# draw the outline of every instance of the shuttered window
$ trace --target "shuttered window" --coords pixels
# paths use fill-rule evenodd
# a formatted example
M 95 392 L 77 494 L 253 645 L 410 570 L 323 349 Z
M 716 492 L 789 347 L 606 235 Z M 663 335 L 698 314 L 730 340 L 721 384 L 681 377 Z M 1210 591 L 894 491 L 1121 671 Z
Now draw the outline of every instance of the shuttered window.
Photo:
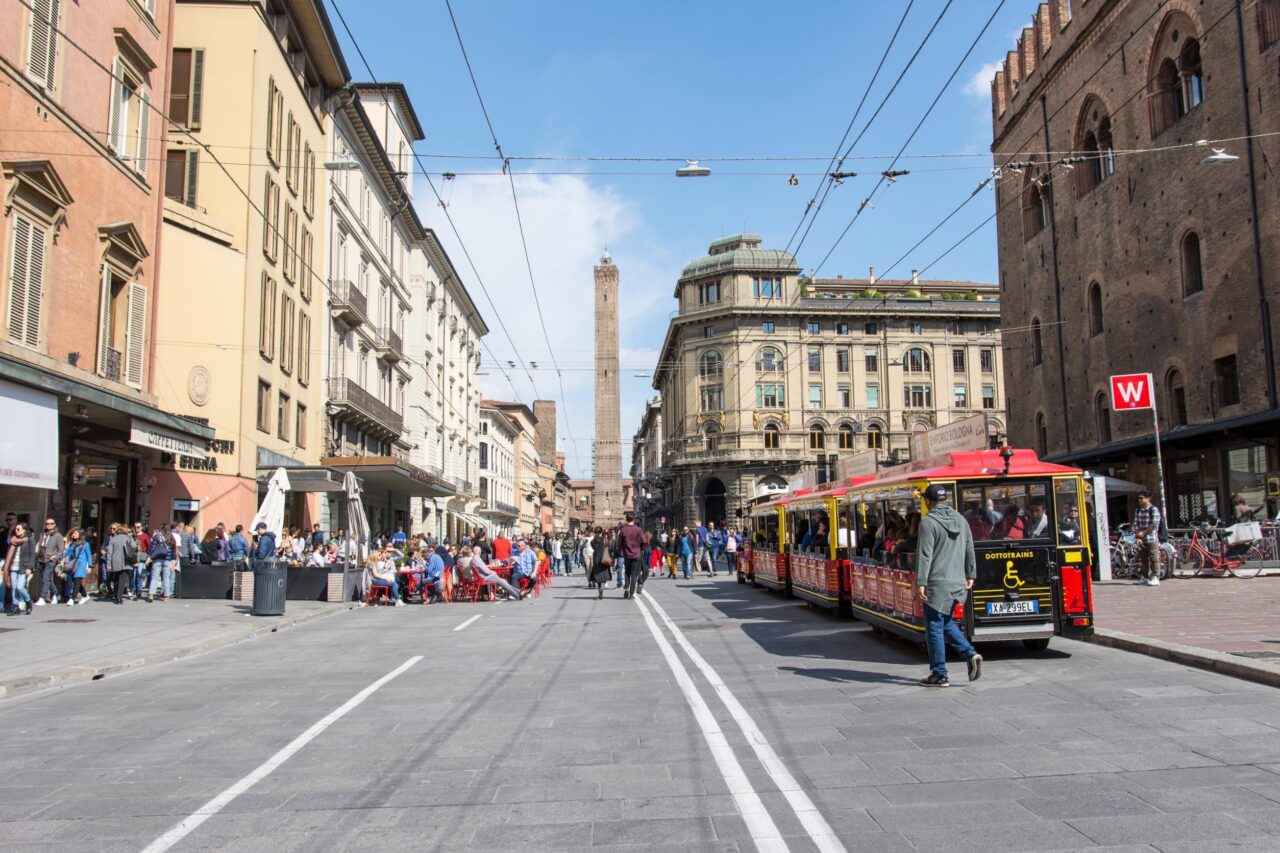
M 39 346 L 45 263 L 45 249 L 48 231 L 45 227 L 16 212 L 13 215 L 13 234 L 8 281 L 7 328 L 9 340 L 33 348 Z
M 317 178 L 316 171 L 316 160 L 315 155 L 308 142 L 304 147 L 302 185 L 303 183 L 303 200 L 304 212 L 309 219 L 313 215 L 315 202 L 315 187 Z
M 28 51 L 26 71 L 29 77 L 39 83 L 45 89 L 51 91 L 55 88 L 56 77 L 57 35 L 55 31 L 59 18 L 60 0 L 31 0 L 30 24 L 28 32 Z
M 198 166 L 198 151 L 190 150 L 168 150 L 166 157 L 165 182 L 165 195 L 191 207 L 196 206 L 196 197 Z
M 204 49 L 177 48 L 173 51 L 170 71 L 171 77 L 171 84 L 168 115 L 175 124 L 190 129 L 199 129 L 201 124 L 204 58 Z
M 129 385 L 140 388 L 143 381 L 143 367 L 145 359 L 146 315 L 146 288 L 140 284 L 132 282 L 129 286 L 128 313 L 128 323 L 124 370 L 124 381 Z
M 260 310 L 260 326 L 259 335 L 261 355 L 268 360 L 273 359 L 275 354 L 276 281 L 264 272 L 261 281 Z
M 300 250 L 301 269 L 299 275 L 299 286 L 301 295 L 304 300 L 310 301 L 312 293 L 313 261 L 313 237 L 309 229 L 303 226 L 299 245 Z
M 286 293 L 281 295 L 280 312 L 280 369 L 286 373 L 292 373 L 294 365 L 294 342 L 295 320 L 294 303 L 291 297 Z
M 293 143 L 298 128 L 291 110 L 288 115 L 286 139 L 286 151 L 285 174 L 286 184 L 289 190 L 296 193 L 297 189 L 295 178 L 297 163 L 297 152 Z
M 150 94 L 143 89 L 139 78 L 120 58 L 113 60 L 108 121 L 108 145 L 118 158 L 126 160 L 134 171 L 145 176 L 149 163 L 151 108 Z
M 274 263 L 278 260 L 280 236 L 280 186 L 274 182 L 270 174 L 265 177 L 264 198 L 262 210 L 263 218 L 263 247 L 264 255 Z
M 280 100 L 278 91 L 273 76 L 269 80 L 267 104 L 268 110 L 266 126 L 267 136 L 265 150 L 272 163 L 278 167 L 279 163 L 278 157 L 280 120 L 278 102 Z
M 294 273 L 296 258 L 296 226 L 295 213 L 292 205 L 287 200 L 284 204 L 283 229 L 283 255 L 281 264 L 283 275 L 286 281 L 292 282 L 296 279 Z
M 300 384 L 304 386 L 308 385 L 310 380 L 311 319 L 305 312 L 299 311 L 298 348 L 298 366 L 297 377 Z

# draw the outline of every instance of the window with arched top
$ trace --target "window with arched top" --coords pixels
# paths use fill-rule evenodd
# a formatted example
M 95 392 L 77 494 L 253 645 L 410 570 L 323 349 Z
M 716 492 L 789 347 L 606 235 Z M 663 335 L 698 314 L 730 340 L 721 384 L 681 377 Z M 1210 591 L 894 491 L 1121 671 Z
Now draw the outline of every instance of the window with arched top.
M 809 443 L 809 449 L 814 450 L 820 450 L 825 449 L 825 431 L 824 426 L 818 423 L 810 424 L 808 431 Z
M 717 350 L 707 350 L 700 356 L 698 370 L 700 377 L 704 379 L 716 379 L 722 377 L 724 365 L 722 354 Z
M 866 434 L 867 438 L 867 449 L 883 450 L 883 434 L 882 427 L 878 424 L 873 423 L 868 425 Z
M 777 424 L 773 423 L 767 423 L 764 428 L 764 445 L 766 449 L 778 449 L 780 445 L 780 430 Z
M 781 351 L 774 347 L 770 346 L 764 346 L 759 352 L 756 362 L 756 370 L 760 373 L 770 373 L 783 370 L 784 361 Z
M 1023 174 L 1022 206 L 1023 210 L 1023 232 L 1024 240 L 1029 240 L 1042 231 L 1048 223 L 1048 201 L 1041 175 L 1036 170 L 1029 168 Z
M 1109 443 L 1112 439 L 1111 413 L 1109 403 L 1105 392 L 1099 392 L 1095 397 L 1095 413 L 1097 436 L 1099 444 Z
M 1090 284 L 1088 295 L 1088 310 L 1089 332 L 1090 336 L 1101 335 L 1104 331 L 1103 308 L 1101 285 L 1096 281 Z
M 855 434 L 851 425 L 847 424 L 841 424 L 838 429 L 838 445 L 840 450 L 850 450 L 854 449 L 854 438 Z
M 719 449 L 720 431 L 718 424 L 710 423 L 704 427 L 704 441 L 705 449 L 709 451 L 714 451 Z
M 1043 362 L 1043 351 L 1041 329 L 1041 323 L 1039 319 L 1034 318 L 1031 325 L 1032 341 L 1032 362 L 1033 366 L 1040 366 Z
M 1185 234 L 1180 243 L 1180 252 L 1182 287 L 1184 298 L 1203 291 L 1203 270 L 1200 241 L 1197 232 L 1191 231 Z
M 907 350 L 903 359 L 903 368 L 906 373 L 931 373 L 931 360 L 927 351 L 922 348 L 914 347 Z
M 1186 394 L 1184 384 L 1180 372 L 1176 369 L 1171 369 L 1166 379 L 1166 390 L 1165 397 L 1168 409 L 1167 416 L 1167 423 L 1172 427 L 1181 426 L 1188 424 Z
M 1204 100 L 1205 86 L 1200 39 L 1196 36 L 1194 22 L 1187 14 L 1175 10 L 1165 17 L 1153 46 L 1153 52 L 1148 65 L 1149 76 L 1147 98 L 1151 136 L 1155 137 L 1167 130 L 1197 107 Z
M 1101 99 L 1095 96 L 1089 98 L 1082 109 L 1078 125 L 1075 147 L 1082 162 L 1074 171 L 1078 196 L 1083 196 L 1115 172 L 1115 158 L 1111 119 Z
M 1042 458 L 1046 456 L 1048 452 L 1047 423 L 1044 413 L 1042 412 L 1036 414 L 1036 429 L 1037 455 Z

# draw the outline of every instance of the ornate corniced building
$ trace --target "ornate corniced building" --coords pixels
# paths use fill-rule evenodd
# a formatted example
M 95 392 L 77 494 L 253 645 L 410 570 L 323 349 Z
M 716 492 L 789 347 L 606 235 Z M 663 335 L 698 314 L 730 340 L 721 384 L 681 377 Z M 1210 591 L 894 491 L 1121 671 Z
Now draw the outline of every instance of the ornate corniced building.
M 653 381 L 661 400 L 659 413 L 647 414 L 639 439 L 661 462 L 644 464 L 645 513 L 650 523 L 689 523 L 696 519 L 732 522 L 753 498 L 785 488 L 787 478 L 808 468 L 829 467 L 833 457 L 873 448 L 883 464 L 906 460 L 910 434 L 978 413 L 987 414 L 993 439 L 1004 431 L 1004 404 L 996 287 L 972 282 L 862 279 L 802 280 L 797 262 L 784 252 L 762 248 L 759 235 L 739 234 L 712 242 L 708 255 L 687 264 L 674 290 L 680 309 L 668 328 Z
M 1268 503 L 1264 476 L 1279 469 L 1274 302 L 1280 294 L 1280 245 L 1273 239 L 1280 207 L 1269 173 L 1280 151 L 1271 135 L 1279 129 L 1280 4 L 1279 0 L 1142 3 L 1117 0 L 1043 2 L 992 81 L 993 144 L 1000 167 L 998 231 L 1005 368 L 1020 390 L 1011 396 L 1009 431 L 1012 439 L 1049 457 L 1157 487 L 1151 414 L 1111 412 L 1107 381 L 1112 374 L 1151 373 L 1161 420 L 1170 523 L 1227 512 L 1232 494 L 1241 494 L 1255 511 Z

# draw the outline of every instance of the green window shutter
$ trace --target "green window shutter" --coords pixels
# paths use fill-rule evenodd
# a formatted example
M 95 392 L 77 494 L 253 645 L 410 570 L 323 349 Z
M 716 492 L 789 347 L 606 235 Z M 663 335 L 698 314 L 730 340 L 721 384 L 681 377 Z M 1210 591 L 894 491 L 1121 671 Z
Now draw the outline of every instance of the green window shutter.
M 194 49 L 192 53 L 192 72 L 190 88 L 188 127 L 192 129 L 199 129 L 201 124 L 203 81 L 204 49 Z

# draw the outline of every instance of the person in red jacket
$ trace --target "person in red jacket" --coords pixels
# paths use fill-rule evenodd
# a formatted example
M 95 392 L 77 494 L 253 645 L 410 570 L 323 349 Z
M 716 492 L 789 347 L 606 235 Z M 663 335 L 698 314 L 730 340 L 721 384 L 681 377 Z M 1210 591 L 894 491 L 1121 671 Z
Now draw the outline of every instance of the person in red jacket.
M 492 541 L 493 559 L 500 561 L 504 561 L 509 560 L 511 556 L 512 546 L 511 540 L 504 536 L 499 535 L 495 537 Z

